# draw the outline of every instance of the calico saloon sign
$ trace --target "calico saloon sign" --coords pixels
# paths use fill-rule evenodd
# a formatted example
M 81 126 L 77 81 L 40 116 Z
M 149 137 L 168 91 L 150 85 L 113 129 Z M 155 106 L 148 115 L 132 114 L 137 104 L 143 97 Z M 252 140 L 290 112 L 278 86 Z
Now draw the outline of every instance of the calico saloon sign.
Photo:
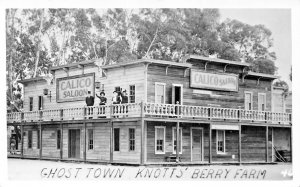
M 214 90 L 233 91 L 238 91 L 238 77 L 237 75 L 229 74 L 220 74 L 204 72 L 192 69 L 191 68 L 190 81 L 190 87 L 197 88 L 209 89 Z
M 81 75 L 66 77 L 57 79 L 57 102 L 75 101 L 84 100 L 88 93 L 88 91 L 91 91 L 91 95 L 94 95 L 94 87 L 95 77 L 94 72 L 90 74 Z

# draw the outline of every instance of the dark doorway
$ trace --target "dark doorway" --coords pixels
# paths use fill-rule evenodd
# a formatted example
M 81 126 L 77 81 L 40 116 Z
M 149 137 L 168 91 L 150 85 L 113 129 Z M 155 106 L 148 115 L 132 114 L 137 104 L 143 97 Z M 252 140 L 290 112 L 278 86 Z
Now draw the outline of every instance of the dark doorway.
M 80 158 L 80 129 L 70 129 L 69 132 L 69 158 Z
M 175 86 L 175 103 L 176 105 L 178 101 L 180 105 L 181 103 L 181 87 Z

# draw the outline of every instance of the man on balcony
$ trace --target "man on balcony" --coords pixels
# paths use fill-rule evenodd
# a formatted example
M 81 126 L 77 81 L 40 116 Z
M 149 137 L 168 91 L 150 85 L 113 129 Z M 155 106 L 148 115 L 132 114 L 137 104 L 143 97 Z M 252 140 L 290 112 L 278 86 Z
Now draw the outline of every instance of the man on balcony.
M 94 98 L 91 94 L 91 91 L 88 91 L 88 94 L 86 98 L 86 105 L 88 106 L 87 110 L 87 114 L 90 115 L 94 114 L 93 113 L 92 108 L 89 108 L 89 106 L 93 106 L 94 104 Z

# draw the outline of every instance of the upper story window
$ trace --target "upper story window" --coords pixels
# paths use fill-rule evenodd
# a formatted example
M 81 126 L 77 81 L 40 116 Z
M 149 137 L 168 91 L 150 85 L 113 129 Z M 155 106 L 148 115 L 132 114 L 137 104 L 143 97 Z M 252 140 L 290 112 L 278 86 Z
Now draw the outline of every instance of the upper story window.
M 132 103 L 135 103 L 135 85 L 130 85 L 129 88 L 129 97 L 130 101 L 128 102 Z
M 39 96 L 38 99 L 38 110 L 42 110 L 43 108 L 43 96 Z
M 266 94 L 264 93 L 258 93 L 258 110 L 261 111 L 265 111 L 266 109 Z
M 252 110 L 253 108 L 253 101 L 252 92 L 245 92 L 245 110 Z
M 155 86 L 155 103 L 165 104 L 165 88 L 166 84 L 164 83 L 157 83 L 156 81 Z
M 33 97 L 29 97 L 29 111 L 33 111 Z

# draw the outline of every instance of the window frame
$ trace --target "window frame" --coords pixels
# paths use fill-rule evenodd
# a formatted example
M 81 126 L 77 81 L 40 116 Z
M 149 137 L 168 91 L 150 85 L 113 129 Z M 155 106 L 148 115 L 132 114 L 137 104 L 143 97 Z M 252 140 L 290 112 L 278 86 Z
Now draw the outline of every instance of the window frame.
M 250 95 L 251 103 L 250 101 L 251 105 L 251 108 L 247 109 L 249 110 L 253 110 L 253 92 L 247 91 L 245 91 L 244 94 L 244 106 L 245 104 L 244 109 L 247 110 L 246 95 L 246 94 L 250 94 Z
M 88 129 L 87 130 L 87 134 L 88 132 L 87 139 L 87 143 L 88 145 L 87 144 L 88 149 L 86 150 L 94 150 L 94 142 L 95 136 L 94 129 L 90 128 Z M 90 148 L 90 144 L 91 146 L 90 141 L 90 130 L 92 133 L 92 148 Z
M 173 154 L 176 154 L 176 150 L 174 149 L 175 147 L 174 141 L 175 135 L 174 133 L 177 133 L 176 128 L 177 127 L 172 127 L 172 150 Z M 182 127 L 179 128 L 180 143 L 180 149 L 179 154 L 182 154 L 182 150 L 183 152 L 182 147 L 183 147 L 182 144 Z
M 155 142 L 155 154 L 165 154 L 165 153 L 166 149 L 165 151 L 166 137 L 166 127 L 164 126 L 155 126 L 155 140 L 154 138 Z M 164 136 L 163 142 L 163 146 L 162 144 L 163 148 L 163 151 L 158 151 L 157 148 L 157 129 L 163 129 L 164 134 L 163 138 Z
M 56 132 L 56 147 L 59 151 L 61 148 L 61 133 L 62 133 L 60 129 L 57 129 Z
M 120 152 L 120 129 L 118 126 L 117 128 L 113 128 L 113 151 L 116 152 Z M 114 145 L 116 145 L 115 136 L 115 130 L 118 129 L 119 130 L 118 141 L 118 150 L 116 150 L 116 146 Z
M 137 151 L 136 150 L 136 129 L 134 128 L 129 128 L 128 131 L 128 146 L 129 146 L 128 150 L 131 152 Z M 134 139 L 131 139 L 130 134 L 130 130 L 134 130 Z M 135 142 L 134 143 L 133 148 L 135 149 L 131 150 L 131 141 Z
M 38 110 L 43 110 L 44 109 L 43 105 L 44 107 L 44 99 L 42 95 L 39 95 L 38 98 Z
M 129 85 L 129 103 L 134 103 L 136 102 L 136 88 L 135 84 L 131 85 Z M 131 95 L 131 88 L 133 85 L 134 89 L 134 95 Z M 131 96 L 132 97 L 134 97 L 134 102 L 132 102 Z
M 225 136 L 226 136 L 225 130 L 217 129 L 216 130 L 216 150 L 217 154 L 226 154 L 226 143 L 225 138 L 226 140 Z M 219 132 L 222 131 L 223 133 L 223 145 L 224 149 L 223 147 L 223 152 L 218 150 L 218 146 L 219 148 L 218 143 L 219 137 L 218 136 L 218 132 Z
M 166 98 L 166 83 L 159 82 L 155 82 L 155 103 L 158 103 L 158 102 L 157 99 L 157 85 L 162 85 L 163 87 L 163 95 L 164 93 L 163 97 L 164 95 L 163 103 L 159 103 L 159 104 L 165 104 Z
M 28 130 L 27 133 L 27 147 L 28 149 L 32 149 L 33 147 L 32 143 L 33 145 L 33 135 L 32 130 Z M 29 135 L 30 133 L 30 137 Z
M 266 111 L 266 93 L 258 93 L 258 107 L 258 111 Z M 259 98 L 261 94 L 264 98 L 264 99 L 263 103 L 260 103 L 259 100 L 260 102 Z M 262 110 L 262 104 L 264 104 L 264 110 Z
M 33 97 L 29 97 L 29 111 L 33 111 L 34 105 L 33 106 L 34 101 Z

